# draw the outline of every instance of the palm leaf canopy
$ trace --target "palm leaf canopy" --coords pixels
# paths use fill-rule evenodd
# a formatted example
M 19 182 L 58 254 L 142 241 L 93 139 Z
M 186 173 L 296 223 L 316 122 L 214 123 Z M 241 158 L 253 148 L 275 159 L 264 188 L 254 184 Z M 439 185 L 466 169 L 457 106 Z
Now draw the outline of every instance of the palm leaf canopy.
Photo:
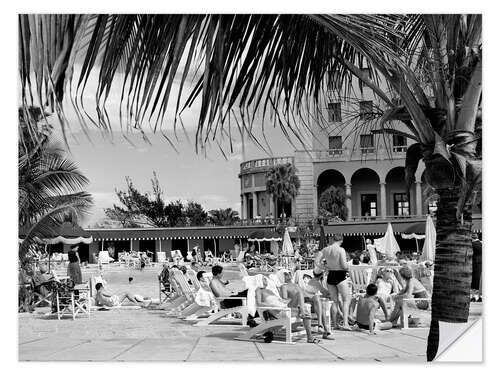
M 172 144 L 165 131 L 183 123 L 180 114 L 187 108 L 199 104 L 199 117 L 196 138 L 196 148 L 214 140 L 222 151 L 221 140 L 231 138 L 231 128 L 237 126 L 239 130 L 252 134 L 254 120 L 261 113 L 263 131 L 265 114 L 269 112 L 274 126 L 279 126 L 289 141 L 294 137 L 301 141 L 305 130 L 310 130 L 310 114 L 317 115 L 324 106 L 325 91 L 341 87 L 345 96 L 351 91 L 354 76 L 366 84 L 385 105 L 375 126 L 380 133 L 392 132 L 390 121 L 401 120 L 407 129 L 399 133 L 418 141 L 422 150 L 408 164 L 417 164 L 420 156 L 442 173 L 428 176 L 435 187 L 445 186 L 456 175 L 471 186 L 480 182 L 481 165 L 475 158 L 475 130 L 482 91 L 482 19 L 479 15 L 226 15 L 19 15 L 21 104 L 28 106 L 35 102 L 57 112 L 64 131 L 68 126 L 62 101 L 67 92 L 83 123 L 89 122 L 106 131 L 112 129 L 107 106 L 110 93 L 116 86 L 121 91 L 119 117 L 124 134 L 131 129 L 142 131 L 145 124 L 158 131 Z M 96 115 L 89 114 L 84 105 L 83 96 L 93 71 L 98 75 L 95 95 Z M 164 120 L 168 110 L 176 115 L 173 123 Z M 362 68 L 368 68 L 369 76 L 362 74 Z M 443 182 L 443 174 L 452 176 Z

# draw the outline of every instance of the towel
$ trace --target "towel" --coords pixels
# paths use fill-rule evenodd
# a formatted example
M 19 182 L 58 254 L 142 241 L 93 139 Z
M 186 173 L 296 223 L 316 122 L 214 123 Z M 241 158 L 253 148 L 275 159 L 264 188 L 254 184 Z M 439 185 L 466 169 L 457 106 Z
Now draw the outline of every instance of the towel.
M 202 306 L 211 307 L 214 303 L 215 301 L 212 293 L 209 292 L 202 288 L 201 288 L 196 292 L 195 301 L 197 305 Z
M 256 288 L 263 288 L 263 274 L 258 274 L 253 276 L 246 276 L 242 278 L 248 290 L 247 295 L 247 303 L 248 311 L 251 316 L 255 316 L 256 310 Z

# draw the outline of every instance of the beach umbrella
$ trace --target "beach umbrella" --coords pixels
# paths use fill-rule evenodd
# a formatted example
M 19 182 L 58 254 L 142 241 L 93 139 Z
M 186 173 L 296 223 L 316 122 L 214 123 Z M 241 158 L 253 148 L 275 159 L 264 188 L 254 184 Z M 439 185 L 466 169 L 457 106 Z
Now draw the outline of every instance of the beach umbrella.
M 404 239 L 415 239 L 417 252 L 421 251 L 420 250 L 419 247 L 418 240 L 421 240 L 425 238 L 425 234 L 420 234 L 425 232 L 425 227 L 422 223 L 418 223 L 411 226 L 405 230 L 405 233 L 401 233 L 401 237 Z
M 429 260 L 433 262 L 435 257 L 436 237 L 436 232 L 434 224 L 432 219 L 430 215 L 427 215 L 425 236 L 425 240 L 424 245 L 422 251 L 422 255 L 421 260 L 424 261 Z
M 400 251 L 400 249 L 395 237 L 391 223 L 388 223 L 387 229 L 385 235 L 380 238 L 374 239 L 374 243 L 377 251 L 386 255 L 390 259 L 394 258 L 396 253 Z
M 285 233 L 283 238 L 282 253 L 283 255 L 288 256 L 292 256 L 294 255 L 294 251 L 293 244 L 292 244 L 288 230 L 289 229 L 285 229 Z
M 71 245 L 79 244 L 80 243 L 89 244 L 93 242 L 92 235 L 81 228 L 78 224 L 70 222 L 65 222 L 60 225 L 52 224 L 44 231 L 42 236 L 36 237 L 34 240 L 45 245 L 45 249 L 49 245 L 61 243 Z M 24 230 L 20 230 L 20 237 L 24 236 Z M 50 269 L 50 257 L 49 255 L 49 271 Z

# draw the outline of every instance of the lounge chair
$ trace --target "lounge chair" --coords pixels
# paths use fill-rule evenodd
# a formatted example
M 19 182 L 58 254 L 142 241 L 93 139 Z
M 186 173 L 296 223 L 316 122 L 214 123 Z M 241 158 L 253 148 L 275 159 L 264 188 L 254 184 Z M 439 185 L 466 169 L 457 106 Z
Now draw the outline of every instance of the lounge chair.
M 180 296 L 177 300 L 178 301 L 166 307 L 168 317 L 169 316 L 177 316 L 184 310 L 192 305 L 195 305 L 195 292 L 194 288 L 190 287 L 183 273 L 177 269 L 173 268 L 171 272 L 174 283 L 172 284 L 176 290 L 177 288 Z
M 99 258 L 99 262 L 102 264 L 108 264 L 114 262 L 114 260 L 111 256 L 110 258 L 108 251 L 100 251 L 98 256 Z
M 259 337 L 264 335 L 267 331 L 272 331 L 275 337 L 275 343 L 295 344 L 294 338 L 305 336 L 305 329 L 299 329 L 302 324 L 302 320 L 292 315 L 292 309 L 287 307 L 282 308 L 274 306 L 258 306 L 257 309 L 258 314 L 262 317 L 267 310 L 280 311 L 280 317 L 277 319 L 265 321 L 241 335 L 235 338 L 235 340 L 248 341 L 262 341 Z M 280 331 L 284 333 L 283 335 L 279 335 Z
M 369 283 L 372 282 L 372 278 L 376 272 L 374 272 L 374 266 L 364 266 L 361 265 L 357 266 L 349 266 L 349 274 L 352 285 L 353 296 L 366 294 L 366 288 Z

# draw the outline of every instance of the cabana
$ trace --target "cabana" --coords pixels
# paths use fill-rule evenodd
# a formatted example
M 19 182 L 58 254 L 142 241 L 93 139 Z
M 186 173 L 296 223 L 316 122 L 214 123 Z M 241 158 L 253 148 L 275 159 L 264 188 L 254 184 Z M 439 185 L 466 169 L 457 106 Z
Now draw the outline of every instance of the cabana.
M 282 240 L 281 236 L 277 233 L 273 231 L 267 230 L 259 230 L 253 232 L 249 235 L 248 240 L 250 242 L 254 242 L 254 241 L 258 243 L 258 245 L 259 255 L 261 252 L 261 248 L 260 243 L 263 242 L 267 242 L 276 243 L 277 246 L 277 242 L 282 241 Z
M 90 234 L 84 230 L 77 224 L 69 222 L 65 222 L 58 226 L 54 224 L 44 231 L 43 236 L 35 237 L 35 241 L 45 245 L 45 249 L 49 245 L 57 244 L 61 243 L 69 245 L 75 245 L 80 243 L 89 244 L 93 242 L 93 238 L 91 234 Z M 49 254 L 49 271 L 50 269 L 50 256 Z

